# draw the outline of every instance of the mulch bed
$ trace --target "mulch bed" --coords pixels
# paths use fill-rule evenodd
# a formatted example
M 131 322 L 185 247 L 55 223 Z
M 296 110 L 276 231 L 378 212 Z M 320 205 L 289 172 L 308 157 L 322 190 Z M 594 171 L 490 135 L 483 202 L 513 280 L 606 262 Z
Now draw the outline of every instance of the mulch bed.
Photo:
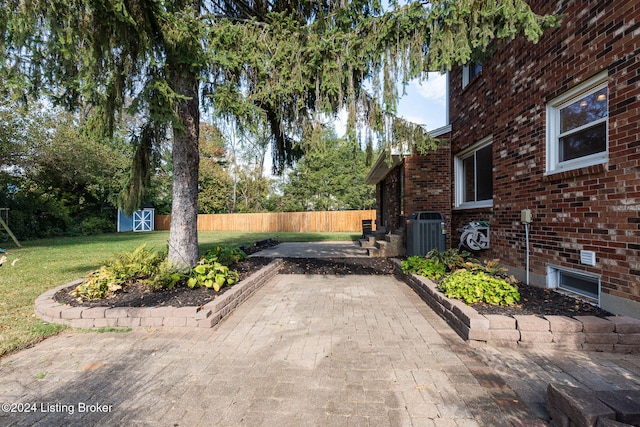
M 171 290 L 151 292 L 140 285 L 130 285 L 112 297 L 97 301 L 78 301 L 70 292 L 69 288 L 58 291 L 54 297 L 58 302 L 69 305 L 90 307 L 99 306 L 115 307 L 188 306 L 200 306 L 216 298 L 230 288 L 226 287 L 217 292 L 206 288 L 190 289 L 185 286 L 179 286 Z M 610 313 L 588 303 L 554 291 L 520 284 L 519 289 L 522 298 L 518 304 L 508 307 L 493 306 L 486 304 L 474 304 L 473 306 L 480 314 L 531 315 L 543 316 L 548 315 L 577 316 L 590 315 L 600 317 L 610 316 Z M 394 275 L 394 265 L 387 258 L 345 258 L 337 259 L 285 258 L 279 274 L 370 275 Z M 251 257 L 229 267 L 238 271 L 242 280 L 271 262 L 271 258 Z

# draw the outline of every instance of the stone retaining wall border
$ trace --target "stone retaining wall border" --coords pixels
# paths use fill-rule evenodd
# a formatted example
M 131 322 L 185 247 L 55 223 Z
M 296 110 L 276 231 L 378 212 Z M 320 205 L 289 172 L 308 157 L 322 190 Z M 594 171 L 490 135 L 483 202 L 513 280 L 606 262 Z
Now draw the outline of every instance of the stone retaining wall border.
M 35 314 L 43 320 L 52 323 L 63 324 L 78 328 L 101 328 L 105 327 L 118 328 L 153 327 L 196 327 L 210 328 L 215 326 L 228 316 L 244 301 L 258 289 L 277 274 L 282 263 L 282 259 L 276 259 L 267 265 L 232 287 L 217 298 L 200 307 L 190 306 L 176 307 L 75 307 L 61 304 L 53 299 L 56 292 L 62 289 L 80 284 L 85 279 L 80 279 L 52 289 L 39 296 L 35 302 Z
M 548 316 L 542 317 L 527 315 L 516 315 L 512 317 L 503 315 L 482 315 L 461 301 L 448 298 L 439 290 L 434 282 L 418 275 L 402 273 L 400 260 L 393 260 L 396 271 L 404 280 L 430 307 L 450 324 L 457 333 L 471 345 L 491 345 L 497 347 L 520 348 L 550 348 L 623 353 L 640 353 L 640 320 L 626 316 L 612 316 L 605 318 L 593 316 Z
M 393 259 L 396 270 L 413 290 L 437 313 L 448 322 L 457 333 L 471 345 L 517 348 L 550 348 L 629 353 L 640 353 L 640 320 L 626 316 L 613 316 L 602 319 L 594 316 L 576 316 L 572 318 L 563 316 L 526 316 L 482 315 L 461 301 L 445 297 L 435 283 L 421 276 L 401 273 L 400 260 Z M 64 324 L 78 328 L 188 327 L 214 327 L 230 314 L 254 292 L 276 275 L 283 261 L 276 259 L 268 265 L 237 284 L 217 298 L 201 307 L 76 307 L 60 304 L 52 298 L 58 290 L 82 283 L 82 279 L 51 289 L 38 297 L 35 303 L 35 314 L 44 321 Z

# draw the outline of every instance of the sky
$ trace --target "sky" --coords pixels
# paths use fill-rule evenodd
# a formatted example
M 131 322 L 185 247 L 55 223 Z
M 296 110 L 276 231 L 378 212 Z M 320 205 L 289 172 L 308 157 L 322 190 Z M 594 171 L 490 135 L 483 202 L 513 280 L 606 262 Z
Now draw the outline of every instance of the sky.
M 422 82 L 415 80 L 411 82 L 406 88 L 406 95 L 402 96 L 398 105 L 398 115 L 403 118 L 411 122 L 424 125 L 428 131 L 437 129 L 447 124 L 446 103 L 447 92 L 446 83 L 446 75 L 434 72 L 428 74 L 428 78 Z M 346 129 L 347 115 L 346 111 L 339 114 L 336 118 L 334 124 L 337 136 L 344 136 Z M 265 160 L 265 175 L 271 176 L 272 166 L 271 153 L 268 153 Z
M 406 93 L 400 100 L 398 107 L 398 115 L 403 118 L 411 122 L 423 125 L 430 131 L 446 125 L 446 74 L 435 73 L 428 73 L 428 78 L 422 82 L 415 80 L 410 83 L 405 89 Z M 346 113 L 339 114 L 335 123 L 336 133 L 340 136 L 344 135 L 346 128 Z
M 446 75 L 438 73 L 429 73 L 429 78 L 423 82 L 413 81 L 406 89 L 407 94 L 401 99 L 398 108 L 399 115 L 408 121 L 425 125 L 428 130 L 436 129 L 446 125 Z

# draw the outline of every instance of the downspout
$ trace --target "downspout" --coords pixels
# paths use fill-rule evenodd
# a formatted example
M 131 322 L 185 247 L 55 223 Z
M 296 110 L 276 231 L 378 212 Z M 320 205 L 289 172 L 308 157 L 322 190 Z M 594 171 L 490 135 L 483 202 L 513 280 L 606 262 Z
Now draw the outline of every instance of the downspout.
M 525 230 L 526 250 L 526 284 L 529 285 L 529 270 L 530 272 L 529 265 L 529 260 L 530 256 L 529 247 L 529 223 L 525 223 Z
M 525 232 L 526 254 L 526 284 L 529 285 L 530 283 L 529 277 L 530 271 L 529 260 L 530 256 L 529 243 L 529 225 L 532 221 L 532 211 L 529 209 L 523 209 L 521 212 L 521 221 L 525 226 Z

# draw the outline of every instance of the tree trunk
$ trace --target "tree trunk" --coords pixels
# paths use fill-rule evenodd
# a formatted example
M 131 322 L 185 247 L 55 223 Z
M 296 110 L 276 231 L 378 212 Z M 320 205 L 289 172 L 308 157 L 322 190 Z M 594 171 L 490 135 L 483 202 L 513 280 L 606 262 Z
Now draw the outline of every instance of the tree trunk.
M 174 125 L 173 129 L 174 137 L 172 153 L 174 172 L 173 170 L 172 206 L 168 258 L 174 267 L 185 269 L 195 266 L 199 259 L 197 227 L 198 176 L 199 156 L 198 142 L 199 136 L 199 81 L 195 73 L 178 67 L 170 75 L 174 91 L 188 99 L 177 100 L 176 111 L 179 118 L 179 125 Z

